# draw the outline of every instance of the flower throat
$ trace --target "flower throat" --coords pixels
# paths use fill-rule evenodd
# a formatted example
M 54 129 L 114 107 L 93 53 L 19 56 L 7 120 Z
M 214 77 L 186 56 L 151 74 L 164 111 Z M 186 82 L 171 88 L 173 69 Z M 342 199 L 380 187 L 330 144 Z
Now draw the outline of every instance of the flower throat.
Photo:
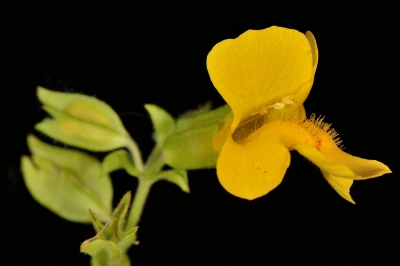
M 314 145 L 319 151 L 322 143 L 329 141 L 329 142 L 333 141 L 336 146 L 343 150 L 345 148 L 341 145 L 342 141 L 339 137 L 337 132 L 333 129 L 329 123 L 323 122 L 324 117 L 318 117 L 317 118 L 315 114 L 311 114 L 310 118 L 302 119 L 299 118 L 299 115 L 291 116 L 290 118 L 282 113 L 280 115 L 276 112 L 272 112 L 267 115 L 259 113 L 241 122 L 237 128 L 232 135 L 233 140 L 239 143 L 243 142 L 246 138 L 255 132 L 267 123 L 279 122 L 288 123 L 294 123 L 300 126 L 308 131 L 313 137 L 315 141 Z

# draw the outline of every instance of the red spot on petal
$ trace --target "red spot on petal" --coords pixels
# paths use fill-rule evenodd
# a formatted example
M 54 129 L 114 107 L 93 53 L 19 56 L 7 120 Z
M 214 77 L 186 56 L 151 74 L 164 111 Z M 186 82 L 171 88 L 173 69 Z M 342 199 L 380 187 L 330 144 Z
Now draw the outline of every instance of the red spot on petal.
M 321 139 L 318 139 L 316 148 L 318 148 L 316 149 L 320 151 L 321 141 Z

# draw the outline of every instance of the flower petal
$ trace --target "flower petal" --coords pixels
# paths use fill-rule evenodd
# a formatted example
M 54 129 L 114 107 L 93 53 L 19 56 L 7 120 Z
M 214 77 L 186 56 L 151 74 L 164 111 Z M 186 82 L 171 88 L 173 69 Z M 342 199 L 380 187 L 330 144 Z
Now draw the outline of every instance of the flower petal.
M 213 147 L 216 151 L 220 152 L 225 142 L 229 135 L 230 131 L 230 127 L 232 123 L 233 119 L 234 118 L 231 118 L 224 124 L 215 137 L 213 141 Z
M 297 104 L 300 104 L 304 102 L 308 96 L 314 81 L 314 77 L 316 70 L 318 62 L 318 50 L 316 41 L 313 35 L 310 31 L 307 31 L 305 35 L 310 44 L 311 48 L 312 58 L 313 61 L 312 66 L 313 64 L 312 73 L 312 79 L 310 80 L 302 86 L 301 87 L 297 93 L 293 94 L 293 99 L 297 100 L 296 101 L 294 105 L 290 105 L 289 104 L 288 109 L 293 108 L 297 108 Z
M 298 123 L 289 121 L 274 121 L 265 124 L 253 133 L 243 138 L 237 138 L 237 142 L 233 140 L 232 136 L 228 136 L 218 158 L 217 165 L 217 174 L 220 182 L 227 191 L 236 196 L 247 199 L 253 199 L 263 196 L 280 184 L 287 169 L 290 163 L 290 154 L 288 148 L 303 143 L 314 144 L 315 140 L 312 134 Z M 222 129 L 219 134 L 224 135 L 224 129 Z M 301 113 L 305 111 L 301 106 Z
M 317 66 L 319 57 L 317 45 L 314 35 L 309 31 L 307 31 L 305 35 L 308 40 L 310 44 L 313 58 L 313 72 L 315 73 Z
M 313 56 L 309 41 L 304 34 L 294 30 L 274 26 L 263 30 L 248 30 L 237 38 L 225 40 L 214 46 L 207 58 L 207 66 L 212 82 L 222 96 L 234 111 L 233 130 L 245 118 L 262 109 L 268 104 L 272 104 L 284 97 L 292 95 L 299 91 L 305 85 L 306 98 L 311 87 L 314 73 Z M 295 103 L 298 99 L 293 99 Z
M 321 168 L 321 170 L 325 171 L 337 176 L 356 180 L 360 180 L 377 177 L 387 173 L 391 173 L 391 170 L 387 166 L 380 162 L 375 160 L 369 160 L 350 155 L 338 147 L 337 132 L 330 128 L 330 124 L 323 123 L 321 119 L 316 119 L 312 118 L 312 119 L 303 123 L 303 126 L 312 132 L 318 143 L 318 151 L 313 147 L 299 146 L 296 150 Z M 336 166 L 336 170 L 325 168 L 334 163 L 338 165 L 342 165 L 341 170 Z M 343 167 L 347 168 L 348 170 L 344 169 Z M 350 174 L 351 171 L 353 175 Z
M 275 139 L 271 139 L 268 134 L 258 134 L 249 141 L 244 143 L 237 143 L 229 135 L 221 151 L 217 164 L 217 175 L 222 186 L 230 193 L 238 197 L 251 200 L 263 196 L 280 184 L 287 169 L 290 163 L 290 153 L 286 147 Z
M 348 201 L 354 204 L 356 204 L 350 195 L 350 188 L 353 183 L 353 180 L 345 178 L 338 177 L 324 171 L 321 171 L 323 175 L 326 180 L 339 195 Z
M 391 170 L 387 166 L 380 162 L 375 160 L 369 160 L 350 155 L 337 147 L 329 147 L 329 143 L 325 142 L 326 146 L 319 151 L 314 147 L 304 144 L 300 144 L 293 147 L 296 150 L 302 155 L 318 166 L 322 170 L 338 177 L 347 178 L 354 180 L 362 180 L 377 177 L 387 173 L 391 173 Z
M 361 180 L 366 179 L 377 177 L 387 173 L 391 173 L 391 170 L 384 164 L 378 161 L 365 159 L 348 154 L 338 148 L 336 151 L 331 153 L 328 158 L 329 160 L 333 160 L 344 165 L 345 165 L 355 173 L 356 177 L 351 179 L 357 180 Z
M 299 144 L 292 147 L 297 151 L 313 163 L 319 167 L 322 171 L 341 177 L 345 177 L 353 179 L 357 179 L 355 173 L 345 165 L 337 162 L 328 160 L 322 153 L 312 146 L 305 144 Z

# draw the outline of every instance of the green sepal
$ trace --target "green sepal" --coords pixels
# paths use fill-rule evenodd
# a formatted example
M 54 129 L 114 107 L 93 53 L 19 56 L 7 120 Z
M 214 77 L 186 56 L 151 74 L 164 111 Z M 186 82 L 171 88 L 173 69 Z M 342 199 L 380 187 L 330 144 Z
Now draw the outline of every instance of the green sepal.
M 122 149 L 120 149 L 112 152 L 105 157 L 102 163 L 104 171 L 108 173 L 121 169 L 125 169 L 127 173 L 131 175 L 132 176 L 139 176 L 139 172 L 138 171 L 135 167 L 131 158 L 131 156 L 126 150 Z
M 114 242 L 100 239 L 95 239 L 91 240 L 86 240 L 81 246 L 81 252 L 85 253 L 92 256 L 92 257 L 96 257 L 97 262 L 98 261 L 105 261 L 118 260 L 120 257 L 120 251 L 118 247 Z
M 131 199 L 131 193 L 129 190 L 123 197 L 114 211 L 110 220 L 107 224 L 102 225 L 98 218 L 90 211 L 92 219 L 92 223 L 97 233 L 95 237 L 89 239 L 83 242 L 80 249 L 81 252 L 88 254 L 92 256 L 92 265 L 99 265 L 126 266 L 130 266 L 130 261 L 126 253 L 130 246 L 136 243 L 136 234 L 138 227 L 134 227 L 129 230 L 125 231 L 125 222 Z
M 101 232 L 103 230 L 104 226 L 103 224 L 98 218 L 91 210 L 90 208 L 89 211 L 89 212 L 92 224 L 96 232 L 97 233 Z
M 112 239 L 116 237 L 118 241 L 124 237 L 125 225 L 126 216 L 127 216 L 131 200 L 131 193 L 129 190 L 123 197 L 116 208 L 114 210 L 111 219 L 111 221 L 107 227 L 104 231 L 109 237 L 108 239 Z
M 162 146 L 166 138 L 174 131 L 175 123 L 174 119 L 173 118 L 168 112 L 156 105 L 150 104 L 145 104 L 144 106 L 147 111 L 149 114 L 155 131 L 154 134 L 154 138 L 158 146 Z
M 113 260 L 105 262 L 103 260 L 99 260 L 95 257 L 92 257 L 91 262 L 91 266 L 131 266 L 131 263 L 128 255 L 126 254 L 122 254 L 119 260 Z
M 182 189 L 183 192 L 189 193 L 190 191 L 188 181 L 187 171 L 183 169 L 171 169 L 173 170 L 160 171 L 156 177 L 158 180 L 165 180 L 171 182 L 175 184 Z
M 212 103 L 211 101 L 207 101 L 205 104 L 196 109 L 188 111 L 178 117 L 181 118 L 192 118 L 197 116 L 203 113 L 210 111 L 212 107 Z
M 126 131 L 121 121 L 112 108 L 102 101 L 89 96 L 77 93 L 56 92 L 39 87 L 37 92 L 39 100 L 44 104 L 44 108 L 54 119 L 46 119 L 34 126 L 37 130 L 49 136 L 66 144 L 93 151 L 107 151 L 127 146 L 129 141 L 129 135 Z
M 163 158 L 167 164 L 174 168 L 181 169 L 191 169 L 210 168 L 215 167 L 219 153 L 213 149 L 212 144 L 214 138 L 227 120 L 233 116 L 231 108 L 227 105 L 207 112 L 203 112 L 196 116 L 185 116 L 177 120 L 174 132 L 165 140 L 163 151 Z
M 113 193 L 111 180 L 107 174 L 104 174 L 100 162 L 95 158 L 80 151 L 52 146 L 41 141 L 32 135 L 27 138 L 28 146 L 32 154 L 32 159 L 25 155 L 21 159 L 21 167 L 25 183 L 32 196 L 41 204 L 58 215 L 67 220 L 84 223 L 90 222 L 91 218 L 87 210 L 90 208 L 103 221 L 109 220 L 111 215 L 112 195 Z

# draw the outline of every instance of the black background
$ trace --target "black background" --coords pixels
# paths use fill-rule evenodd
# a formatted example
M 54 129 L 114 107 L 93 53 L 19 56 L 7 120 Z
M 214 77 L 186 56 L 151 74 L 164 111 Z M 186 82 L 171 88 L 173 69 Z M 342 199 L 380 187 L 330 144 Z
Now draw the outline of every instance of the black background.
M 121 3 L 86 2 L 42 3 L 37 1 L 28 4 L 14 2 L 3 7 L 2 63 L 5 67 L 1 92 L 2 108 L 2 161 L 7 163 L 1 173 L 1 261 L 9 265 L 89 265 L 90 257 L 79 252 L 80 243 L 94 235 L 92 227 L 62 220 L 35 202 L 26 189 L 19 171 L 20 154 L 28 154 L 25 142 L 26 135 L 33 131 L 33 125 L 46 116 L 35 96 L 37 85 L 60 90 L 67 90 L 93 95 L 107 102 L 120 114 L 126 127 L 142 148 L 143 154 L 148 154 L 152 146 L 150 121 L 143 107 L 144 102 L 157 104 L 176 116 L 210 99 L 216 107 L 225 104 L 210 81 L 205 64 L 207 54 L 216 43 L 228 38 L 234 38 L 249 29 L 261 29 L 274 25 L 296 29 L 302 32 L 312 31 L 317 40 L 320 56 L 314 86 L 305 104 L 307 112 L 325 116 L 326 121 L 331 122 L 342 138 L 347 152 L 360 157 L 379 160 L 388 165 L 394 173 L 376 179 L 355 182 L 351 190 L 356 206 L 346 202 L 326 183 L 317 168 L 294 152 L 291 164 L 281 185 L 266 196 L 253 201 L 245 201 L 228 194 L 219 184 L 214 170 L 189 171 L 191 194 L 185 194 L 172 184 L 160 182 L 153 187 L 143 215 L 138 234 L 140 244 L 129 251 L 133 265 L 188 265 L 197 264 L 224 265 L 272 265 L 305 263 L 322 265 L 396 264 L 400 262 L 400 204 L 398 169 L 398 98 L 396 92 L 399 87 L 399 27 L 396 7 L 353 1 L 351 5 L 328 0 L 319 4 L 299 3 L 295 5 L 268 1 L 244 1 L 239 4 L 228 1 L 224 3 L 201 1 L 128 1 Z M 127 190 L 135 189 L 135 180 L 120 170 L 112 175 L 117 202 Z

